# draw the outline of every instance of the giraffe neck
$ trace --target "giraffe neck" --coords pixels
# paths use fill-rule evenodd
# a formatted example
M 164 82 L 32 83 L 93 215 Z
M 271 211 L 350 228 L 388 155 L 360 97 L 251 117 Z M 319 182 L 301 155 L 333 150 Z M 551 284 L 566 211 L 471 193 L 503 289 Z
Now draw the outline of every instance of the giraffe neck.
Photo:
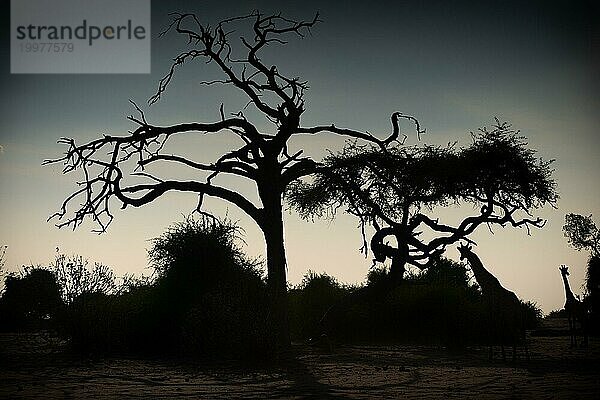
M 496 277 L 491 274 L 483 265 L 480 259 L 475 253 L 469 252 L 467 256 L 467 259 L 475 276 L 475 278 L 483 293 L 491 291 L 500 286 L 499 282 Z
M 567 302 L 576 300 L 575 299 L 575 297 L 572 291 L 571 291 L 567 276 L 564 274 L 562 274 L 563 281 L 565 289 L 565 291 Z

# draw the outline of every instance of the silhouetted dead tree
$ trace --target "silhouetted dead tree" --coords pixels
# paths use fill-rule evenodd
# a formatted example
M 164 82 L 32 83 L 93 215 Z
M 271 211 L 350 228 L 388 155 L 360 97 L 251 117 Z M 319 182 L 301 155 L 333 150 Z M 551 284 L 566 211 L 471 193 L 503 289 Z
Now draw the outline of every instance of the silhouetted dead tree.
M 58 141 L 68 146 L 65 156 L 45 163 L 64 163 L 64 174 L 78 171 L 84 174 L 79 189 L 66 198 L 60 210 L 51 217 L 59 220 L 58 226 L 78 227 L 88 217 L 98 224 L 100 232 L 104 232 L 112 220 L 111 205 L 115 200 L 124 208 L 144 206 L 170 191 L 192 192 L 198 195 L 197 211 L 201 209 L 204 197 L 209 196 L 222 199 L 237 206 L 256 222 L 265 236 L 268 282 L 272 298 L 274 331 L 279 335 L 277 340 L 282 347 L 289 343 L 286 307 L 286 260 L 283 237 L 282 196 L 290 182 L 314 172 L 319 164 L 299 151 L 289 155 L 286 144 L 293 135 L 314 135 L 328 133 L 367 142 L 383 149 L 398 142 L 400 136 L 399 119 L 406 119 L 418 125 L 413 117 L 396 112 L 391 115 L 392 131 L 385 139 L 380 139 L 370 133 L 339 127 L 333 124 L 314 126 L 301 126 L 301 117 L 305 109 L 304 95 L 308 87 L 305 81 L 287 76 L 261 58 L 261 51 L 271 45 L 285 45 L 288 37 L 304 37 L 319 20 L 317 15 L 310 21 L 294 21 L 279 15 L 266 15 L 255 12 L 248 15 L 223 20 L 212 27 L 202 23 L 195 14 L 174 14 L 172 22 L 162 34 L 173 32 L 184 36 L 192 48 L 176 56 L 169 71 L 160 81 L 156 94 L 149 99 L 150 104 L 159 100 L 174 77 L 176 69 L 186 63 L 199 59 L 217 68 L 223 76 L 222 80 L 204 81 L 205 85 L 220 84 L 233 87 L 249 100 L 247 106 L 253 106 L 272 123 L 273 131 L 269 133 L 262 132 L 244 114 L 245 109 L 227 116 L 221 104 L 218 120 L 206 123 L 194 122 L 163 126 L 150 123 L 141 109 L 133 102 L 137 115 L 127 117 L 138 127 L 125 136 L 106 135 L 84 144 L 78 144 L 74 139 L 63 138 Z M 239 139 L 239 146 L 219 156 L 213 162 L 200 162 L 179 155 L 167 154 L 164 149 L 170 139 L 177 134 L 231 134 Z M 217 185 L 214 178 L 226 174 L 244 178 L 254 183 L 261 203 L 256 205 L 233 188 Z M 200 174 L 203 178 L 195 180 L 166 179 L 145 169 L 168 163 L 186 167 Z M 242 56 L 234 56 L 231 34 L 242 26 L 250 26 L 251 36 L 241 36 Z M 134 180 L 125 172 L 133 169 Z M 75 209 L 71 216 L 69 208 L 74 205 Z
M 481 224 L 520 227 L 542 227 L 546 221 L 531 216 L 531 211 L 548 203 L 554 205 L 558 198 L 550 166 L 551 162 L 536 158 L 535 151 L 528 149 L 526 141 L 507 124 L 498 121 L 491 131 L 484 129 L 473 135 L 473 142 L 470 146 L 457 150 L 453 144 L 446 147 L 426 146 L 382 149 L 367 145 L 350 144 L 342 152 L 328 156 L 312 182 L 296 181 L 287 194 L 290 204 L 306 218 L 327 215 L 332 217 L 339 207 L 345 207 L 347 212 L 361 221 L 365 255 L 368 247 L 364 228 L 370 225 L 376 229 L 369 243 L 376 262 L 392 261 L 390 275 L 393 280 L 401 280 L 407 263 L 422 269 L 427 268 L 430 259 L 444 252 L 446 247 L 461 240 L 472 242 L 468 237 Z M 430 216 L 436 207 L 465 204 L 472 205 L 475 212 L 456 225 L 445 224 Z M 394 239 L 395 243 L 390 244 L 388 239 Z

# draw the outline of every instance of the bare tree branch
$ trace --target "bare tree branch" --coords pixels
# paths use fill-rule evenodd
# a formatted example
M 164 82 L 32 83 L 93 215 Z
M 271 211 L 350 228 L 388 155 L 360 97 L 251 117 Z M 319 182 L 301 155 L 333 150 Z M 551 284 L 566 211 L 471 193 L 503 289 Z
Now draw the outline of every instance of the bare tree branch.
M 417 133 L 419 140 L 421 134 L 425 133 L 416 118 L 398 112 L 394 112 L 391 117 L 392 127 L 392 133 L 386 138 L 382 140 L 375 137 L 368 132 L 362 132 L 351 129 L 337 127 L 333 124 L 328 126 L 302 127 L 297 129 L 295 133 L 306 134 L 316 134 L 324 132 L 327 132 L 352 138 L 359 139 L 374 143 L 384 148 L 394 142 L 398 142 L 400 144 L 404 144 L 405 135 L 402 141 L 398 140 L 400 134 L 399 119 L 407 119 L 415 123 Z

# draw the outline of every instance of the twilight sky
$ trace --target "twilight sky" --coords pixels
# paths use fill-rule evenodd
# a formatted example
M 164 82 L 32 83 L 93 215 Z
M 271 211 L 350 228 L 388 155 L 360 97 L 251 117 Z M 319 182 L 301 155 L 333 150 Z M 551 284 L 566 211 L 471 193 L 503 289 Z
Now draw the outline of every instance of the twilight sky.
M 252 11 L 279 12 L 295 19 L 310 19 L 319 10 L 323 22 L 313 29 L 313 35 L 267 53 L 263 59 L 288 75 L 298 75 L 310 82 L 304 125 L 332 123 L 385 136 L 389 131 L 389 116 L 396 110 L 416 116 L 427 130 L 421 142 L 469 144 L 471 131 L 492 123 L 494 117 L 510 122 L 524 134 L 541 157 L 554 160 L 555 175 L 561 197 L 557 209 L 547 208 L 537 213 L 548 220 L 546 227 L 529 235 L 523 230 L 497 227 L 492 235 L 484 226 L 473 236 L 481 259 L 503 284 L 522 298 L 535 301 L 547 312 L 562 306 L 565 300 L 558 265 L 571 265 L 571 285 L 575 292 L 581 292 L 587 254 L 570 249 L 561 231 L 565 213 L 593 214 L 597 225 L 600 221 L 600 187 L 596 175 L 600 168 L 598 125 L 599 35 L 596 6 L 584 1 L 477 2 L 433 1 L 358 2 L 282 1 L 216 2 L 184 0 L 152 2 L 152 74 L 143 75 L 10 75 L 8 1 L 3 2 L 0 77 L 0 245 L 7 244 L 7 268 L 13 270 L 24 264 L 47 264 L 53 259 L 56 247 L 68 254 L 76 253 L 113 267 L 117 273 L 148 273 L 146 254 L 151 240 L 196 207 L 195 195 L 169 195 L 141 209 L 115 210 L 116 219 L 104 235 L 91 234 L 92 224 L 85 224 L 74 232 L 45 222 L 74 187 L 75 176 L 61 176 L 59 167 L 40 167 L 43 159 L 59 156 L 64 149 L 55 142 L 61 135 L 87 141 L 104 132 L 123 134 L 133 126 L 125 119 L 132 111 L 128 98 L 142 105 L 150 122 L 161 125 L 189 121 L 208 122 L 218 120 L 220 103 L 233 113 L 246 103 L 232 88 L 199 86 L 199 81 L 216 78 L 215 69 L 199 61 L 182 67 L 158 105 L 145 105 L 173 58 L 185 46 L 181 36 L 156 37 L 172 11 L 193 11 L 205 22 Z M 355 220 L 341 215 L 334 221 L 307 222 L 288 212 L 285 222 L 289 282 L 298 283 L 307 270 L 324 271 L 347 283 L 363 281 L 371 262 L 358 252 L 361 242 Z M 241 211 L 216 199 L 206 202 L 209 210 L 237 221 L 245 228 L 246 252 L 255 256 L 263 254 L 262 234 Z M 173 144 L 177 148 L 203 161 L 213 161 L 232 139 L 228 136 L 194 137 Z M 292 145 L 318 158 L 343 144 L 341 138 L 327 135 L 296 140 Z M 461 210 L 449 209 L 437 214 L 451 222 L 461 214 Z M 409 125 L 405 126 L 409 144 L 418 143 Z M 255 199 L 250 185 L 233 186 Z M 459 252 L 451 246 L 445 255 L 456 260 Z M 258 119 L 257 126 L 266 130 L 269 125 Z

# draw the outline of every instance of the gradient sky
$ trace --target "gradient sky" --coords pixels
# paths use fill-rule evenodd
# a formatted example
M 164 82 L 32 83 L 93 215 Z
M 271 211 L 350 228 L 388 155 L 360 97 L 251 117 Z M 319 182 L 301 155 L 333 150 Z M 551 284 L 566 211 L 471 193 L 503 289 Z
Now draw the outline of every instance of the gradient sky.
M 99 235 L 90 232 L 94 225 L 85 224 L 76 231 L 59 230 L 45 220 L 74 188 L 75 176 L 61 176 L 59 167 L 40 167 L 43 159 L 59 156 L 64 149 L 55 142 L 61 135 L 85 141 L 104 133 L 121 134 L 132 127 L 125 118 L 132 113 L 128 98 L 144 105 L 183 44 L 180 37 L 155 38 L 169 20 L 169 11 L 194 11 L 206 22 L 259 9 L 264 12 L 281 11 L 294 19 L 309 19 L 319 10 L 323 22 L 313 29 L 313 35 L 272 52 L 266 62 L 277 65 L 284 74 L 300 76 L 310 82 L 304 124 L 335 124 L 384 135 L 389 132 L 389 117 L 394 110 L 416 115 L 427 132 L 421 140 L 426 143 L 470 142 L 470 131 L 492 123 L 494 117 L 510 122 L 524 134 L 543 158 L 553 159 L 561 199 L 557 209 L 543 209 L 538 214 L 548 220 L 546 227 L 528 236 L 525 230 L 496 228 L 493 235 L 483 226 L 474 236 L 481 259 L 506 287 L 513 290 L 522 298 L 535 301 L 547 312 L 563 306 L 564 296 L 558 265 L 570 264 L 573 291 L 581 292 L 587 254 L 570 249 L 561 231 L 565 213 L 592 214 L 600 224 L 600 187 L 596 174 L 600 169 L 598 125 L 598 44 L 597 7 L 586 1 L 478 2 L 474 5 L 451 1 L 398 1 L 385 3 L 350 1 L 327 4 L 318 1 L 262 2 L 152 1 L 152 73 L 148 75 L 10 75 L 8 1 L 3 1 L 0 75 L 0 244 L 7 244 L 7 269 L 13 270 L 24 264 L 49 264 L 58 246 L 66 254 L 76 253 L 111 266 L 118 273 L 148 273 L 146 254 L 150 240 L 196 207 L 194 195 L 169 195 L 144 208 L 118 211 L 107 233 Z M 361 242 L 355 220 L 341 215 L 334 221 L 305 222 L 289 212 L 285 220 L 289 281 L 297 284 L 308 269 L 326 272 L 347 283 L 363 282 L 371 262 L 359 253 Z M 151 122 L 162 125 L 177 122 L 218 120 L 219 103 L 224 102 L 227 110 L 235 111 L 246 102 L 232 89 L 199 86 L 200 80 L 215 77 L 214 70 L 200 62 L 182 67 L 159 104 L 144 108 Z M 246 252 L 255 256 L 263 254 L 262 233 L 236 208 L 214 200 L 206 202 L 209 210 L 237 221 L 245 228 Z M 231 141 L 230 137 L 195 138 L 176 144 L 200 160 L 210 161 Z M 343 144 L 339 137 L 323 135 L 293 142 L 317 158 Z M 461 210 L 445 210 L 439 217 L 454 220 Z M 445 255 L 456 260 L 458 252 L 451 246 Z M 238 188 L 253 197 L 248 185 Z M 416 144 L 415 134 L 408 141 Z

